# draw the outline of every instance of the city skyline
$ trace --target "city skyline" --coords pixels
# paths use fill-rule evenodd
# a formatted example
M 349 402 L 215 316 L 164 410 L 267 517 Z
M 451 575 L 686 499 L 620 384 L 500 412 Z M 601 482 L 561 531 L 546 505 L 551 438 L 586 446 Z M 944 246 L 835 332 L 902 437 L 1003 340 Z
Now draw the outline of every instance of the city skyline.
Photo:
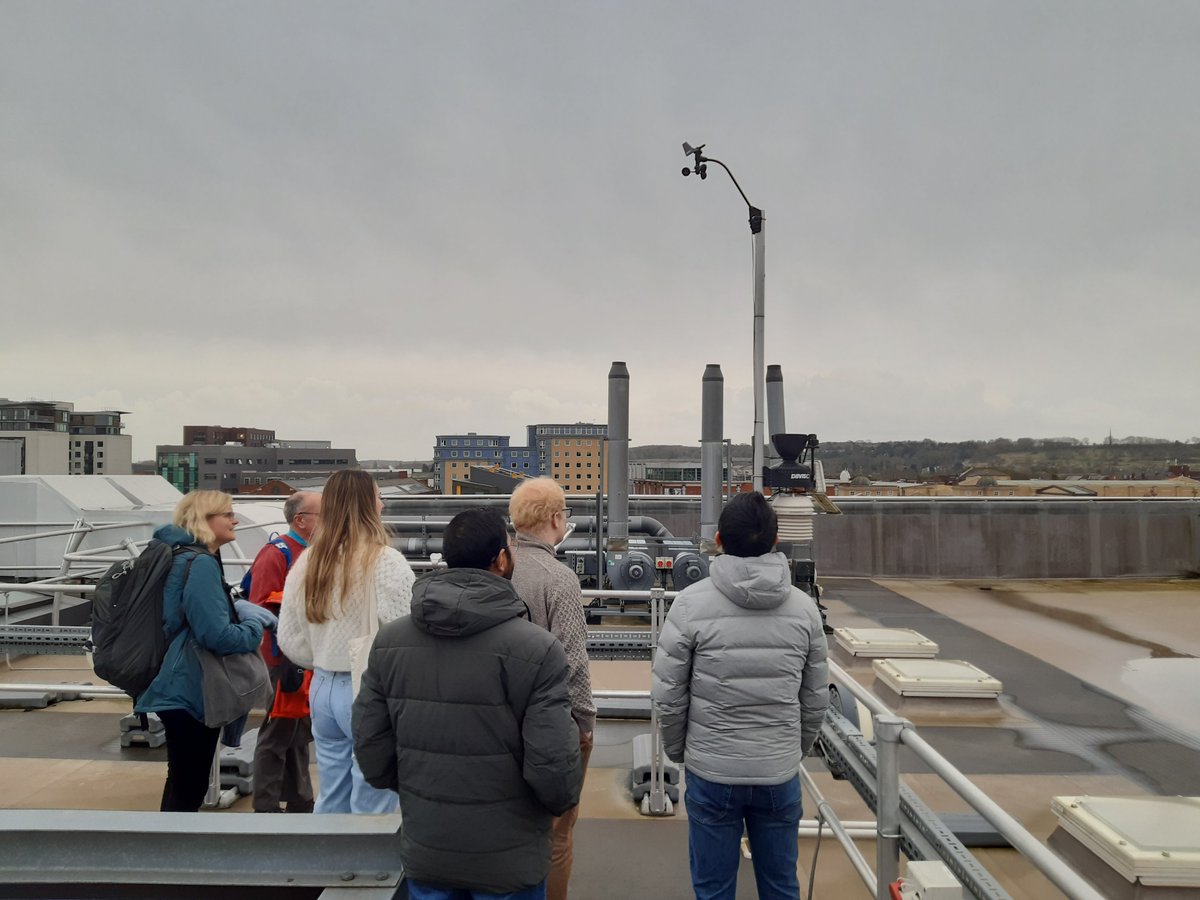
M 751 260 L 745 206 L 723 172 L 683 179 L 683 140 L 726 162 L 766 217 L 766 363 L 783 365 L 789 428 L 836 440 L 955 440 L 1068 435 L 1100 442 L 1109 433 L 1191 439 L 1200 398 L 1192 328 L 1200 279 L 1199 141 L 1190 86 L 1200 82 L 1200 7 L 1071 2 L 798 4 L 772 1 L 736 10 L 701 2 L 635 5 L 466 2 L 429 6 L 364 1 L 342 8 L 313 2 L 98 5 L 16 1 L 0 6 L 0 289 L 9 316 L 0 338 L 4 395 L 124 410 L 138 460 L 178 440 L 183 423 L 270 422 L 282 439 L 329 439 L 369 458 L 423 458 L 438 432 L 502 432 L 516 422 L 605 421 L 608 365 L 622 359 L 629 366 L 631 442 L 693 444 L 700 438 L 700 379 L 707 362 L 724 370 L 726 436 L 743 443 L 751 436 Z

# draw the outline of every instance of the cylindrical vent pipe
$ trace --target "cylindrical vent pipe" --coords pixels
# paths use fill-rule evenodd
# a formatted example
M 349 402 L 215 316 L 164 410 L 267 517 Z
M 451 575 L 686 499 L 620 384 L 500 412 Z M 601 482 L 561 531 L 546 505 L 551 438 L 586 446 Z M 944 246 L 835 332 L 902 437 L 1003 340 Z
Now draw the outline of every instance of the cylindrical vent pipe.
M 770 441 L 770 436 L 786 432 L 783 379 L 781 365 L 769 365 L 767 369 L 765 381 L 766 385 L 766 396 L 768 423 L 766 457 L 766 465 L 771 466 L 778 465 L 781 460 L 773 445 Z
M 625 362 L 613 361 L 608 377 L 608 491 L 609 495 L 608 514 L 608 550 L 621 551 L 628 549 L 628 529 L 629 469 L 628 462 L 629 434 L 629 374 Z
M 702 546 L 714 538 L 721 509 L 723 430 L 723 375 L 719 364 L 708 364 L 705 369 L 702 380 L 701 533 Z

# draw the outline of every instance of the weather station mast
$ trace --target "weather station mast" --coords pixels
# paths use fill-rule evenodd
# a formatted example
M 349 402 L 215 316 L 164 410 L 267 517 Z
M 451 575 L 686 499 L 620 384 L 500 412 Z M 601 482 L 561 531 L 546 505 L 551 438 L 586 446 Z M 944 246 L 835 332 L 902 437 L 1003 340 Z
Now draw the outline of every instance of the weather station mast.
M 726 171 L 748 209 L 753 253 L 753 359 L 754 421 L 752 474 L 754 490 L 762 492 L 764 485 L 772 491 L 770 502 L 779 519 L 779 548 L 790 559 L 793 582 L 815 600 L 824 622 L 825 614 L 814 559 L 814 517 L 820 512 L 836 514 L 841 512 L 827 496 L 823 468 L 816 456 L 819 440 L 816 434 L 787 432 L 784 414 L 782 374 L 780 366 L 772 366 L 770 372 L 765 371 L 764 347 L 765 331 L 765 242 L 763 210 L 750 202 L 728 166 L 721 161 L 703 154 L 704 144 L 695 147 L 684 141 L 684 155 L 693 158 L 693 164 L 682 169 L 684 177 L 695 174 L 703 181 L 707 176 L 707 163 L 714 163 Z M 773 467 L 765 466 L 764 409 L 768 400 L 770 404 L 772 445 L 779 458 Z M 702 533 L 701 552 L 714 552 L 707 542 L 713 535 Z M 769 388 L 772 396 L 764 398 Z
M 694 165 L 681 169 L 684 176 L 695 174 L 703 181 L 707 176 L 707 164 L 711 162 L 718 165 L 726 171 L 748 209 L 752 244 L 753 270 L 753 348 L 754 426 L 752 453 L 752 470 L 753 486 L 756 491 L 763 491 L 764 445 L 765 366 L 764 357 L 765 277 L 764 213 L 762 209 L 751 204 L 729 167 L 720 160 L 703 155 L 704 143 L 695 148 L 685 141 L 682 145 L 685 156 L 694 157 Z

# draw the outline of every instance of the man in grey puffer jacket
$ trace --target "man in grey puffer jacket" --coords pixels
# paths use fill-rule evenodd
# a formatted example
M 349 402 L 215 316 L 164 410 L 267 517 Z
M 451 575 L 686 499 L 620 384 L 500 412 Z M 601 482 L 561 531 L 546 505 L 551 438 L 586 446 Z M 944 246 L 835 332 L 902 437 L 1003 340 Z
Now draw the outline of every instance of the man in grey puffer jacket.
M 760 492 L 732 497 L 719 518 L 716 542 L 724 552 L 712 561 L 709 578 L 684 590 L 673 603 L 662 630 L 653 667 L 652 698 L 661 723 L 667 757 L 686 764 L 685 802 L 689 820 L 689 845 L 692 880 L 697 899 L 734 898 L 743 826 L 749 837 L 759 898 L 798 898 L 797 829 L 801 813 L 798 767 L 816 740 L 828 706 L 827 644 L 815 602 L 793 585 L 787 557 L 775 550 L 778 528 L 775 513 Z

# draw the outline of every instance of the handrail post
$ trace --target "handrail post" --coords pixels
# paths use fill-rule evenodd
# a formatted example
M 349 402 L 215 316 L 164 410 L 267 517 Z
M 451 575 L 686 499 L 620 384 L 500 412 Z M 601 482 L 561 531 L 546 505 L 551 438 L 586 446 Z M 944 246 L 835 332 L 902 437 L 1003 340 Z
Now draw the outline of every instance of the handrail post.
M 60 567 L 59 577 L 65 579 L 69 573 L 71 564 L 68 559 L 68 554 L 72 554 L 77 551 L 85 536 L 91 530 L 85 520 L 81 517 L 75 520 L 72 531 L 68 538 L 64 553 L 64 557 Z M 51 612 L 51 624 L 55 626 L 60 624 L 61 611 L 63 592 L 59 591 L 53 594 Z
M 876 900 L 890 900 L 889 886 L 899 877 L 900 811 L 899 754 L 901 733 L 912 724 L 908 720 L 894 715 L 874 715 L 877 759 L 877 852 L 876 869 L 877 875 Z
M 673 804 L 666 793 L 666 764 L 661 733 L 655 708 L 652 702 L 651 707 L 651 780 L 649 792 L 645 798 L 643 813 L 653 816 L 668 816 L 674 814 Z M 652 661 L 657 645 L 661 626 L 665 616 L 665 590 L 658 585 L 650 590 L 651 652 Z

